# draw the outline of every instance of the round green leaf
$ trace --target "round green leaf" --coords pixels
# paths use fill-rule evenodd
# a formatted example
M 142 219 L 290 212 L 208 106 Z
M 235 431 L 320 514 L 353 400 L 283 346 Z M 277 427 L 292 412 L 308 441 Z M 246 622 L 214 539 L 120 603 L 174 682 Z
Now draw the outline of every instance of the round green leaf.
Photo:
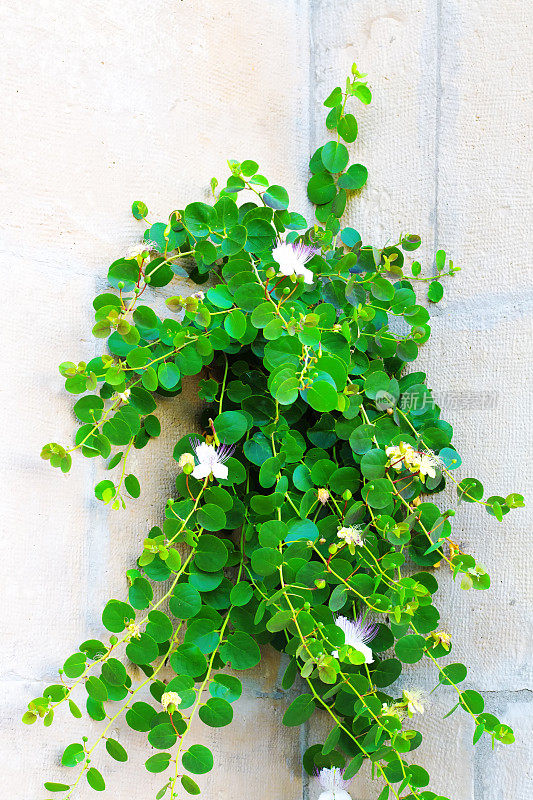
M 405 663 L 415 663 L 421 660 L 426 645 L 425 640 L 422 636 L 416 635 L 407 635 L 402 637 L 396 642 L 395 649 L 396 654 L 401 661 Z
M 91 787 L 96 791 L 105 791 L 105 782 L 103 777 L 99 771 L 94 767 L 90 767 L 86 774 L 87 781 Z
M 128 756 L 127 752 L 123 746 L 119 742 L 109 737 L 106 741 L 106 749 L 110 756 L 115 760 L 120 762 L 124 762 L 128 760 Z
M 213 766 L 213 756 L 210 750 L 203 745 L 195 744 L 190 747 L 182 756 L 182 764 L 185 769 L 194 774 L 203 774 L 209 772 Z
M 251 599 L 253 595 L 253 588 L 251 584 L 246 581 L 241 581 L 232 587 L 230 594 L 230 601 L 233 606 L 241 607 L 246 605 Z
M 312 408 L 318 411 L 327 412 L 336 409 L 338 405 L 338 397 L 336 388 L 329 383 L 323 380 L 315 380 L 307 391 L 307 401 Z
M 124 685 L 127 679 L 127 671 L 123 664 L 118 659 L 110 658 L 102 664 L 102 676 L 109 684 L 120 686 Z
M 155 726 L 148 734 L 148 742 L 154 747 L 161 749 L 171 748 L 176 743 L 177 737 L 176 733 L 170 723 L 166 722 Z
M 243 670 L 251 668 L 257 665 L 260 660 L 260 653 L 258 645 L 250 635 L 242 631 L 238 631 L 229 635 L 228 640 L 220 647 L 220 656 L 234 669 L 239 670 Z
M 44 786 L 47 791 L 54 792 L 60 792 L 68 790 L 70 786 L 66 784 L 54 782 L 44 782 Z
M 158 368 L 157 372 L 158 380 L 161 385 L 164 389 L 171 390 L 175 388 L 179 382 L 180 378 L 180 370 L 174 362 L 170 362 L 168 363 L 161 363 Z
M 439 683 L 447 685 L 457 684 L 465 680 L 467 673 L 467 667 L 461 663 L 454 663 L 448 665 L 442 669 L 442 671 L 439 676 Z
M 212 697 L 221 697 L 229 702 L 233 702 L 240 698 L 242 694 L 242 684 L 240 680 L 234 676 L 222 673 L 218 673 L 209 686 L 209 691 Z
M 225 528 L 226 524 L 226 516 L 223 510 L 219 507 L 212 503 L 207 503 L 198 509 L 197 516 L 198 525 L 209 531 L 219 531 Z
M 279 550 L 268 547 L 264 548 L 260 548 L 254 551 L 251 556 L 251 561 L 252 569 L 258 574 L 264 576 L 270 575 L 277 571 L 283 562 L 283 558 Z
M 282 721 L 285 726 L 290 727 L 300 725 L 307 721 L 312 715 L 315 709 L 314 697 L 310 694 L 302 694 L 295 699 L 288 708 L 285 713 Z
M 480 481 L 474 478 L 464 478 L 459 484 L 457 488 L 457 494 L 460 500 L 471 503 L 482 500 L 484 489 Z
M 203 238 L 207 236 L 212 228 L 216 227 L 217 217 L 216 210 L 212 207 L 200 202 L 195 202 L 186 206 L 184 213 L 184 220 L 187 228 L 195 238 Z
M 339 134 L 346 142 L 351 143 L 355 141 L 357 137 L 358 129 L 357 122 L 355 118 L 352 114 L 348 113 L 342 118 L 340 120 L 337 126 L 337 130 Z
M 64 662 L 63 669 L 67 677 L 74 679 L 82 675 L 85 669 L 86 661 L 86 653 L 74 653 Z
M 133 663 L 141 665 L 149 664 L 157 658 L 159 651 L 157 644 L 152 637 L 145 633 L 142 633 L 139 638 L 132 638 L 126 648 L 126 655 Z
M 108 698 L 108 692 L 103 682 L 98 678 L 94 676 L 89 676 L 84 684 L 87 692 L 90 697 L 99 702 L 105 702 Z
M 368 170 L 364 165 L 357 163 L 350 166 L 346 173 L 339 176 L 338 183 L 339 187 L 353 191 L 362 188 L 368 180 Z
M 330 141 L 322 147 L 321 157 L 324 165 L 329 172 L 334 173 L 338 173 L 344 170 L 348 163 L 349 155 L 346 146 L 341 143 L 334 141 Z
M 206 704 L 200 707 L 198 714 L 203 723 L 211 727 L 222 727 L 230 724 L 233 718 L 233 708 L 227 700 L 219 697 L 212 697 L 207 700 Z
M 483 712 L 484 708 L 484 699 L 478 692 L 469 689 L 462 692 L 460 699 L 460 705 L 466 710 L 468 710 L 474 714 L 479 714 Z
M 185 674 L 193 677 L 197 677 L 203 674 L 207 667 L 207 662 L 204 655 L 196 645 L 192 644 L 184 644 L 179 646 L 175 652 L 170 656 L 170 663 L 174 671 L 178 674 Z
M 327 172 L 317 172 L 310 180 L 308 184 L 307 191 L 310 201 L 316 205 L 322 205 L 331 201 L 336 195 L 336 189 L 335 182 L 332 175 Z
M 262 199 L 266 205 L 276 210 L 283 210 L 287 208 L 289 203 L 289 197 L 287 191 L 282 186 L 276 185 L 272 185 L 262 194 Z
M 183 787 L 189 794 L 193 795 L 197 795 L 201 794 L 200 788 L 194 780 L 190 776 L 186 775 L 182 775 L 181 779 L 181 783 Z
M 170 753 L 158 753 L 152 756 L 145 762 L 145 766 L 148 771 L 152 773 L 159 773 L 164 771 L 168 768 L 170 761 L 171 757 L 172 757 Z
M 201 608 L 201 597 L 199 591 L 189 584 L 183 583 L 177 585 L 174 590 L 169 602 L 170 609 L 173 615 L 179 619 L 188 619 L 195 616 Z
M 384 451 L 377 449 L 373 449 L 364 454 L 361 460 L 361 472 L 365 477 L 370 479 L 381 478 L 385 473 L 385 465 L 388 459 Z
M 402 671 L 402 664 L 396 659 L 391 658 L 380 662 L 376 668 L 372 673 L 372 682 L 378 687 L 383 687 L 388 686 L 394 682 L 398 678 Z
M 62 755 L 61 764 L 67 767 L 73 767 L 85 759 L 85 754 L 82 744 L 74 743 L 67 746 Z
M 170 639 L 174 631 L 173 626 L 168 616 L 163 612 L 156 609 L 151 611 L 148 615 L 148 623 L 146 627 L 146 633 L 152 637 L 157 643 L 165 643 Z
M 125 477 L 124 482 L 125 487 L 131 497 L 136 498 L 140 497 L 140 486 L 139 481 L 135 475 L 130 474 Z
M 87 395 L 80 399 L 74 406 L 74 412 L 80 421 L 87 423 L 93 423 L 99 421 L 102 415 L 104 406 L 104 402 L 100 397 L 92 395 Z
M 157 316 L 150 306 L 140 305 L 133 311 L 133 320 L 136 326 L 150 330 L 156 327 L 158 321 Z
M 224 567 L 228 559 L 228 551 L 222 540 L 214 536 L 207 534 L 203 534 L 200 538 L 197 546 L 194 558 L 197 565 L 201 570 L 208 572 L 216 572 Z M 214 508 L 218 508 L 212 504 L 207 504 Z
M 217 416 L 214 422 L 215 430 L 220 441 L 226 444 L 234 444 L 245 435 L 248 425 L 246 416 L 241 411 L 227 411 Z

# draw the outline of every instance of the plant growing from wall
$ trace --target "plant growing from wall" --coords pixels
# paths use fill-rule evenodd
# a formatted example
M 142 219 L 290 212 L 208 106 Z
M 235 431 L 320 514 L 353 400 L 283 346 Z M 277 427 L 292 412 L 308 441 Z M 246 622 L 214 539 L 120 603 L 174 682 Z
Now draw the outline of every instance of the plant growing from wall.
M 331 721 L 327 738 L 306 750 L 303 767 L 311 774 L 318 771 L 323 800 L 350 798 L 348 782 L 369 761 L 380 800 L 447 800 L 428 789 L 429 775 L 412 757 L 423 740 L 414 723 L 427 701 L 415 687 L 394 690 L 404 664 L 431 661 L 436 685 L 453 697 L 450 709 L 471 717 L 474 744 L 484 735 L 497 742 L 512 743 L 513 731 L 485 709 L 481 694 L 462 687 L 468 668 L 453 661 L 451 634 L 441 629 L 435 601 L 437 565 L 450 568 L 463 589 L 487 590 L 490 579 L 482 565 L 451 541 L 453 511 L 433 502 L 451 481 L 461 502 L 474 503 L 499 520 L 524 502 L 519 494 L 487 497 L 477 478 L 454 478 L 461 461 L 422 372 L 406 371 L 430 333 L 428 308 L 418 302 L 413 285 L 425 286 L 430 304 L 443 297 L 441 278 L 459 270 L 438 250 L 435 275 L 422 276 L 420 262 L 408 260 L 421 243 L 418 235 L 404 234 L 387 246 L 364 245 L 358 231 L 340 224 L 347 200 L 365 185 L 368 170 L 361 164 L 349 164 L 348 146 L 357 139 L 357 121 L 347 107 L 349 100 L 370 104 L 371 92 L 355 64 L 344 88 L 336 87 L 325 102 L 330 140 L 311 157 L 308 196 L 317 209 L 315 225 L 290 209 L 287 190 L 262 176 L 255 161 L 229 162 L 231 173 L 223 189 L 212 180 L 213 203 L 196 202 L 171 213 L 167 222 L 148 222 L 146 205 L 135 201 L 132 214 L 146 226 L 142 244 L 110 266 L 108 277 L 112 289 L 94 298 L 94 336 L 108 341 L 104 353 L 88 363 L 61 363 L 66 391 L 81 396 L 73 407 L 80 424 L 73 447 L 46 444 L 41 456 L 68 473 L 73 452 L 106 460 L 110 476 L 95 485 L 96 498 L 116 510 L 141 493 L 140 481 L 128 470 L 128 455 L 159 436 L 158 399 L 180 395 L 182 384 L 196 376 L 204 410 L 196 430 L 175 443 L 176 494 L 166 502 L 162 523 L 148 531 L 135 567 L 128 571 L 129 598 L 108 601 L 101 618 L 108 635 L 83 642 L 61 667 L 59 681 L 29 703 L 23 722 L 49 725 L 64 712 L 83 717 L 73 697 L 83 689 L 87 715 L 103 724 L 98 738 L 67 743 L 60 762 L 74 777 L 44 783 L 47 791 L 70 799 L 85 782 L 97 792 L 105 789 L 105 773 L 92 764 L 97 750 L 105 748 L 111 760 L 127 761 L 127 747 L 111 735 L 119 717 L 149 744 L 145 769 L 162 775 L 157 799 L 199 794 L 197 778 L 213 768 L 213 754 L 190 733 L 194 722 L 221 729 L 231 723 L 243 686 L 234 673 L 256 667 L 266 646 L 287 654 L 283 687 L 294 692 L 282 724 L 297 727 L 319 712 Z M 159 316 L 150 305 L 151 288 L 166 287 L 178 275 L 203 287 L 187 297 L 169 296 L 167 316 Z

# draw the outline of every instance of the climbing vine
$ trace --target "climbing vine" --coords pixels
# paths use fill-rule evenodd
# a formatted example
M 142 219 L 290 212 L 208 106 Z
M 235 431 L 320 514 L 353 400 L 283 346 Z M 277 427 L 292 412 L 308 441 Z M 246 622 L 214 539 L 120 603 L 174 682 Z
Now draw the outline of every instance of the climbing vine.
M 413 257 L 421 237 L 403 232 L 394 243 L 374 247 L 341 221 L 346 204 L 367 183 L 368 171 L 359 163 L 350 164 L 348 147 L 357 137 L 357 120 L 348 107 L 372 102 L 367 82 L 354 65 L 343 89 L 337 86 L 325 101 L 330 140 L 311 156 L 308 196 L 317 209 L 314 225 L 290 208 L 287 190 L 263 177 L 256 161 L 229 162 L 230 175 L 223 189 L 212 179 L 213 203 L 195 202 L 171 213 L 167 222 L 149 222 L 146 204 L 136 201 L 131 210 L 145 228 L 141 243 L 111 265 L 107 278 L 112 289 L 94 298 L 94 336 L 106 341 L 105 352 L 88 363 L 63 362 L 59 368 L 68 392 L 80 396 L 73 409 L 80 424 L 73 445 L 46 444 L 41 456 L 63 472 L 70 471 L 73 453 L 105 461 L 109 476 L 95 485 L 96 498 L 117 511 L 142 492 L 139 480 L 129 469 L 129 455 L 160 435 L 161 425 L 156 413 L 160 397 L 178 397 L 185 382 L 196 381 L 203 408 L 196 429 L 175 443 L 176 492 L 166 503 L 161 524 L 149 530 L 134 568 L 127 571 L 128 598 L 107 602 L 101 620 L 108 634 L 84 642 L 64 662 L 58 682 L 30 702 L 22 722 L 50 725 L 65 712 L 82 719 L 74 694 L 84 689 L 86 714 L 103 725 L 93 742 L 84 735 L 64 748 L 60 762 L 74 777 L 45 782 L 46 790 L 69 800 L 87 783 L 96 791 L 105 790 L 105 775 L 93 765 L 94 753 L 103 748 L 114 761 L 127 761 L 126 746 L 111 735 L 119 717 L 148 743 L 147 771 L 162 775 L 157 799 L 199 794 L 198 778 L 214 766 L 212 751 L 193 740 L 192 725 L 229 726 L 243 686 L 235 673 L 258 665 L 267 646 L 286 654 L 283 688 L 295 694 L 282 719 L 285 727 L 301 726 L 316 712 L 330 719 L 329 734 L 305 752 L 304 769 L 318 776 L 324 800 L 349 798 L 349 781 L 369 761 L 380 800 L 447 800 L 429 789 L 429 773 L 411 755 L 423 743 L 415 719 L 431 707 L 416 686 L 394 689 L 404 664 L 428 661 L 451 709 L 470 716 L 474 745 L 484 734 L 494 742 L 512 743 L 513 731 L 487 710 L 478 691 L 462 688 L 468 668 L 453 661 L 452 633 L 441 628 L 435 599 L 439 569 L 450 569 L 461 589 L 486 590 L 491 583 L 484 567 L 451 540 L 454 510 L 434 502 L 449 482 L 455 486 L 458 503 L 473 503 L 498 520 L 523 503 L 521 495 L 488 496 L 478 479 L 455 477 L 462 461 L 423 373 L 407 369 L 430 334 L 428 307 L 443 297 L 442 279 L 459 271 L 440 249 L 428 275 Z M 151 290 L 169 285 L 177 277 L 198 285 L 193 294 L 167 297 L 167 316 L 159 316 L 150 304 Z M 421 286 L 429 303 L 419 301 Z

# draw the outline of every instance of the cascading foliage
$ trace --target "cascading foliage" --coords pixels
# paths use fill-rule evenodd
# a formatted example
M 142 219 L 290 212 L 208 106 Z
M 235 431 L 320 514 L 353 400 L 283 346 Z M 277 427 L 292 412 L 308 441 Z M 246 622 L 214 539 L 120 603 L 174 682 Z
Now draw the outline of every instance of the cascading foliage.
M 64 748 L 61 763 L 73 772 L 72 780 L 44 783 L 47 790 L 69 799 L 86 780 L 95 791 L 105 790 L 105 776 L 92 763 L 98 747 L 118 761 L 127 761 L 126 746 L 110 736 L 120 717 L 148 742 L 147 771 L 163 774 L 158 798 L 199 794 L 195 777 L 212 770 L 213 754 L 189 733 L 194 721 L 219 729 L 231 723 L 242 685 L 233 672 L 257 666 L 267 645 L 288 656 L 282 687 L 299 691 L 282 718 L 285 726 L 299 726 L 317 712 L 330 718 L 328 738 L 306 750 L 304 766 L 309 774 L 319 771 L 324 800 L 348 796 L 345 784 L 370 760 L 380 799 L 447 800 L 429 789 L 428 771 L 414 763 L 412 752 L 423 742 L 411 720 L 424 710 L 425 698 L 415 689 L 394 690 L 403 665 L 429 659 L 452 707 L 471 716 L 474 744 L 485 734 L 502 743 L 513 742 L 513 731 L 484 709 L 484 700 L 475 690 L 461 688 L 468 670 L 451 658 L 451 634 L 440 629 L 435 599 L 437 567 L 450 568 L 463 589 L 487 589 L 490 581 L 485 569 L 450 540 L 453 512 L 432 502 L 451 480 L 460 502 L 477 503 L 499 520 L 524 501 L 519 494 L 487 497 L 478 479 L 453 477 L 461 461 L 422 372 L 404 372 L 430 334 L 428 309 L 417 302 L 413 282 L 425 282 L 429 302 L 438 302 L 444 293 L 439 277 L 458 271 L 439 249 L 434 274 L 423 278 L 419 262 L 405 263 L 420 244 L 420 237 L 404 233 L 396 244 L 379 247 L 363 244 L 357 231 L 340 223 L 348 198 L 367 182 L 367 169 L 350 161 L 347 146 L 357 138 L 357 119 L 345 110 L 349 97 L 370 104 L 371 92 L 354 64 L 344 90 L 337 86 L 325 102 L 330 140 L 311 157 L 308 193 L 318 221 L 310 227 L 301 215 L 290 210 L 287 191 L 259 174 L 255 161 L 229 162 L 231 174 L 223 190 L 212 179 L 213 205 L 197 201 L 170 215 L 168 222 L 148 222 L 146 205 L 135 201 L 132 214 L 147 225 L 142 244 L 110 266 L 108 278 L 114 291 L 96 296 L 94 336 L 107 340 L 107 352 L 87 363 L 61 363 L 66 390 L 81 397 L 73 408 L 80 425 L 74 447 L 46 444 L 41 455 L 65 473 L 71 468 L 71 452 L 106 460 L 110 477 L 97 483 L 95 497 L 117 510 L 141 493 L 138 479 L 128 471 L 128 455 L 159 436 L 158 398 L 179 396 L 183 383 L 196 375 L 204 410 L 195 431 L 176 442 L 176 495 L 167 501 L 161 526 L 149 530 L 135 568 L 128 570 L 129 599 L 108 601 L 101 620 L 111 637 L 86 641 L 64 662 L 59 681 L 30 702 L 22 721 L 50 726 L 57 711 L 83 717 L 72 696 L 85 688 L 87 714 L 103 726 L 93 743 L 84 736 Z M 149 304 L 151 287 L 166 287 L 178 275 L 205 287 L 189 296 L 167 298 L 168 317 L 160 318 Z

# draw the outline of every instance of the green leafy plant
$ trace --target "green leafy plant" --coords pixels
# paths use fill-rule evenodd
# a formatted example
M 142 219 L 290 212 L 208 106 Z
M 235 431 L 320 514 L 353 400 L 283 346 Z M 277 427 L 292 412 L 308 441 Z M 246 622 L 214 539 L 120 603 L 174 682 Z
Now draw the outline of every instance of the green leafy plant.
M 84 687 L 87 714 L 103 726 L 94 743 L 84 736 L 64 749 L 61 764 L 75 773 L 71 781 L 45 783 L 46 790 L 70 798 L 84 780 L 96 791 L 105 789 L 105 777 L 91 764 L 95 749 L 104 747 L 112 760 L 127 761 L 127 748 L 109 735 L 119 716 L 153 748 L 145 764 L 148 772 L 165 774 L 158 798 L 199 794 L 197 776 L 209 772 L 215 761 L 208 747 L 191 741 L 190 728 L 196 717 L 209 727 L 229 726 L 243 685 L 224 669 L 247 670 L 261 663 L 261 648 L 272 647 L 289 657 L 282 687 L 301 687 L 284 714 L 283 725 L 297 727 L 319 712 L 332 722 L 326 740 L 307 749 L 303 763 L 309 774 L 319 770 L 325 798 L 332 798 L 369 760 L 380 799 L 436 800 L 426 770 L 411 760 L 423 737 L 410 723 L 426 706 L 417 688 L 394 690 L 403 665 L 430 660 L 437 685 L 455 697 L 449 714 L 458 709 L 472 718 L 474 744 L 486 733 L 494 742 L 512 743 L 513 731 L 484 709 L 484 700 L 475 690 L 461 688 L 468 670 L 451 659 L 452 635 L 440 629 L 435 599 L 437 566 L 449 567 L 463 589 L 487 590 L 490 580 L 483 566 L 451 540 L 453 511 L 433 502 L 449 481 L 456 485 L 458 502 L 474 503 L 499 520 L 524 502 L 520 494 L 486 497 L 478 479 L 453 477 L 462 460 L 452 443 L 452 427 L 444 421 L 421 372 L 404 372 L 430 334 L 428 307 L 418 302 L 415 284 L 428 285 L 427 300 L 437 302 L 444 292 L 440 278 L 458 270 L 440 249 L 436 256 L 436 275 L 422 276 L 420 262 L 409 261 L 421 238 L 404 232 L 395 243 L 380 247 L 364 244 L 357 231 L 340 223 L 348 199 L 364 186 L 368 173 L 363 164 L 349 164 L 348 145 L 357 138 L 357 123 L 347 101 L 371 102 L 368 84 L 355 65 L 344 89 L 336 87 L 325 102 L 330 140 L 311 156 L 308 195 L 317 208 L 315 225 L 289 209 L 289 193 L 260 174 L 255 161 L 229 162 L 231 174 L 221 191 L 212 179 L 213 205 L 198 201 L 171 213 L 167 222 L 149 222 L 145 203 L 133 203 L 133 215 L 146 226 L 142 244 L 110 266 L 108 277 L 113 290 L 96 296 L 94 336 L 107 340 L 107 351 L 88 363 L 61 363 L 66 391 L 82 397 L 73 406 L 80 423 L 73 447 L 46 444 L 41 456 L 68 473 L 72 452 L 106 460 L 110 476 L 95 485 L 96 498 L 117 510 L 142 493 L 138 478 L 128 471 L 128 455 L 159 436 L 158 398 L 178 396 L 189 376 L 198 376 L 203 409 L 196 433 L 182 437 L 175 446 L 176 494 L 166 502 L 162 524 L 149 530 L 135 568 L 128 570 L 128 599 L 108 601 L 101 620 L 110 638 L 86 641 L 63 663 L 59 681 L 30 702 L 22 721 L 47 725 L 68 705 L 75 718 L 83 716 L 72 695 Z M 187 297 L 168 297 L 168 316 L 161 318 L 148 303 L 151 287 L 165 287 L 177 276 L 185 276 L 203 287 Z

